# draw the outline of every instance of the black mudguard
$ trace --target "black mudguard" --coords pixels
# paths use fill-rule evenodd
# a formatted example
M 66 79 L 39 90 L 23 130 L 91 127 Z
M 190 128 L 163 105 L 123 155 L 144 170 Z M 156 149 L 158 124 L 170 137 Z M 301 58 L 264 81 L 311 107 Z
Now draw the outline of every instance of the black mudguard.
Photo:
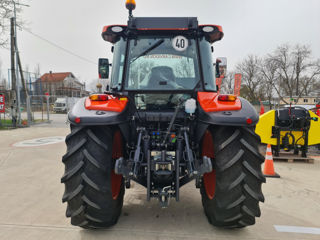
M 85 104 L 86 96 L 85 98 L 81 98 L 74 106 L 70 112 L 68 114 L 68 118 L 70 122 L 76 125 L 85 125 L 83 126 L 92 125 L 117 125 L 122 124 L 128 122 L 128 106 L 125 108 L 123 112 L 102 111 L 96 110 L 88 110 L 85 108 Z M 80 118 L 80 122 L 76 122 L 76 118 Z
M 196 140 L 199 141 L 202 137 L 205 131 L 208 127 L 210 125 L 236 126 L 253 127 L 258 123 L 259 119 L 259 115 L 255 109 L 246 99 L 239 97 L 241 101 L 242 106 L 240 110 L 228 111 L 206 112 L 199 106 L 199 119 L 197 129 L 197 133 Z M 253 123 L 249 124 L 247 123 L 247 119 L 251 119 Z

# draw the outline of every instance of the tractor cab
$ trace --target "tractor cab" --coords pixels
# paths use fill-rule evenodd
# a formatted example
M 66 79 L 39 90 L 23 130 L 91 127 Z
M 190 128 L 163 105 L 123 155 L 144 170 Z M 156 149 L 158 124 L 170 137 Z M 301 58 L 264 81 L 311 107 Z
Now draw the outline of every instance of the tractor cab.
M 103 39 L 114 44 L 114 54 L 112 66 L 111 84 L 110 87 L 112 91 L 159 92 L 171 91 L 184 92 L 197 90 L 208 91 L 216 91 L 215 78 L 215 71 L 212 59 L 211 50 L 211 44 L 216 41 L 220 40 L 223 36 L 222 27 L 215 25 L 198 25 L 197 18 L 192 17 L 170 18 L 164 18 L 152 17 L 148 18 L 140 17 L 130 17 L 127 25 L 113 25 L 104 27 L 102 35 Z M 105 69 L 100 66 L 99 69 Z

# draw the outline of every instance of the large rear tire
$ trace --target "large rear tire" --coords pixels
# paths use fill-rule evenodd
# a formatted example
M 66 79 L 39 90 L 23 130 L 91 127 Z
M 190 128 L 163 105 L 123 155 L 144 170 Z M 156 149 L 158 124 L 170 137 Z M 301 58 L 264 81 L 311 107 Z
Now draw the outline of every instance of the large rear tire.
M 116 159 L 123 155 L 123 145 L 121 133 L 109 127 L 101 126 L 93 126 L 87 127 L 71 125 L 71 133 L 66 137 L 67 153 L 63 156 L 62 160 L 65 165 L 65 173 L 60 181 L 65 184 L 65 192 L 62 199 L 63 202 L 67 202 L 66 216 L 71 218 L 71 224 L 85 228 L 103 228 L 115 225 L 120 215 L 123 203 L 124 189 L 123 176 L 114 174 L 114 163 Z
M 253 129 L 241 127 L 215 126 L 206 131 L 202 143 L 202 156 L 207 156 L 213 159 L 213 171 L 204 175 L 200 189 L 202 197 L 202 202 L 204 210 L 209 222 L 214 226 L 232 228 L 237 228 L 255 224 L 255 217 L 260 217 L 259 201 L 264 202 L 264 197 L 261 190 L 261 183 L 266 181 L 261 171 L 261 165 L 264 161 L 264 157 L 259 153 L 258 148 L 260 141 L 260 137 L 254 133 Z

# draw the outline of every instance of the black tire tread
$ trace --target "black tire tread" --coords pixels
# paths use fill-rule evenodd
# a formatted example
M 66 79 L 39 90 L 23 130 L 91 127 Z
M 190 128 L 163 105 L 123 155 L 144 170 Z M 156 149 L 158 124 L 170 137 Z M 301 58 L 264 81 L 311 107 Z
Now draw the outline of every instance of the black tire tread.
M 213 165 L 216 172 L 216 187 L 214 199 L 209 199 L 207 195 L 203 183 L 200 189 L 204 210 L 209 222 L 216 226 L 228 228 L 241 228 L 246 226 L 255 224 L 255 218 L 261 215 L 259 206 L 259 202 L 264 202 L 264 197 L 261 188 L 261 184 L 265 182 L 265 178 L 261 171 L 261 165 L 264 161 L 264 157 L 258 152 L 258 145 L 260 142 L 260 137 L 254 133 L 253 128 L 241 127 L 217 126 L 213 126 L 209 129 L 213 137 L 215 157 L 213 161 Z
M 71 133 L 67 136 L 65 141 L 67 145 L 67 153 L 61 158 L 65 166 L 65 172 L 60 181 L 65 184 L 65 192 L 62 199 L 63 202 L 67 202 L 66 216 L 71 218 L 71 224 L 82 227 L 87 229 L 92 228 L 104 228 L 114 225 L 117 221 L 120 215 L 123 203 L 124 189 L 123 179 L 122 181 L 120 193 L 117 199 L 112 199 L 111 182 L 111 172 L 114 167 L 114 161 L 112 158 L 112 146 L 114 129 L 103 126 L 89 126 L 87 127 L 71 125 Z

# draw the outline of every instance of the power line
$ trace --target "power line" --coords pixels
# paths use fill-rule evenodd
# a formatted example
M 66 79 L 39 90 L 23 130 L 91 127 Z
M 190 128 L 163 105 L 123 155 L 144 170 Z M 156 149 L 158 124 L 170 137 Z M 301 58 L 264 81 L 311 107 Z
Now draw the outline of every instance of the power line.
M 97 63 L 90 60 L 68 50 L 63 47 L 62 47 L 51 41 L 44 38 L 39 35 L 32 32 L 31 31 L 24 28 L 20 26 L 23 30 L 40 39 L 57 48 L 70 54 L 71 55 L 72 55 L 82 60 L 95 65 L 99 65 Z

